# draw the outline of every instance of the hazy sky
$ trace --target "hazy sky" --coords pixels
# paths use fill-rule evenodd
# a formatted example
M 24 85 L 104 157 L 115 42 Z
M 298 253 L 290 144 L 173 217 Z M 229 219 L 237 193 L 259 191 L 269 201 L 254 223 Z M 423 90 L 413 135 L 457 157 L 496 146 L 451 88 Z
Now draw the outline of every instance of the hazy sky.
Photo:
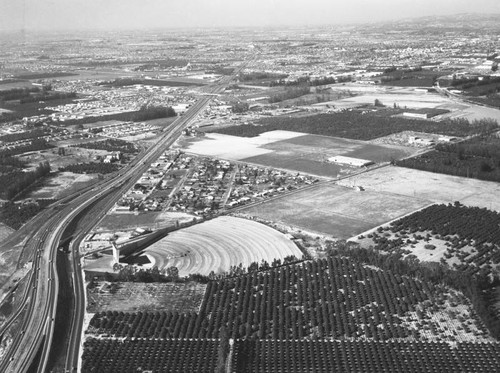
M 20 30 L 24 24 L 26 30 L 49 29 L 136 28 L 163 27 L 232 26 L 257 26 L 355 23 L 397 19 L 401 18 L 462 13 L 500 13 L 500 0 L 495 0 L 0 0 L 0 30 Z

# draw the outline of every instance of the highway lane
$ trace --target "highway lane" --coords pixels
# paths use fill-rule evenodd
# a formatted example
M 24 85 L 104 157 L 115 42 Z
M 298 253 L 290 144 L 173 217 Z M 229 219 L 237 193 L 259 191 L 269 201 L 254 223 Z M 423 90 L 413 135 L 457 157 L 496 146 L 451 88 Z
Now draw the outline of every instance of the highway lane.
M 33 269 L 29 283 L 28 294 L 31 289 L 32 294 L 30 294 L 29 301 L 27 307 L 26 312 L 22 312 L 18 315 L 24 315 L 24 317 L 19 328 L 22 332 L 14 338 L 11 346 L 4 356 L 0 365 L 0 371 L 3 372 L 7 371 L 7 365 L 14 360 L 14 355 L 16 351 L 21 343 L 23 336 L 29 325 L 30 318 L 28 316 L 34 313 L 35 309 L 35 299 L 38 293 L 39 289 L 37 285 L 36 280 L 38 273 L 38 268 L 41 255 L 37 255 L 43 248 L 42 242 L 48 237 L 48 227 L 42 227 L 40 237 L 37 243 L 36 249 L 36 253 L 33 263 Z M 24 304 L 23 308 L 27 306 Z

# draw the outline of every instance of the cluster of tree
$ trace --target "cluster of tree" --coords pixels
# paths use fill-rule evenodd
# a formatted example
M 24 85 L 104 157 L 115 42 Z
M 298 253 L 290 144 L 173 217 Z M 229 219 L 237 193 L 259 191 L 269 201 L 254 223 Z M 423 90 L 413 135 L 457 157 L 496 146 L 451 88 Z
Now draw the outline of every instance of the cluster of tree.
M 121 121 L 131 121 L 131 116 L 136 112 L 123 112 L 125 113 L 107 114 L 99 116 L 92 116 L 86 117 L 79 119 L 70 119 L 60 123 L 65 126 L 82 126 L 85 124 L 93 123 L 103 121 L 108 121 L 112 120 Z
M 22 204 L 11 202 L 9 202 L 0 209 L 0 221 L 6 225 L 16 230 L 20 228 L 24 223 L 28 221 L 39 213 L 42 209 L 41 205 L 37 203 Z
M 113 267 L 115 274 L 105 273 L 104 279 L 109 282 L 144 282 L 148 283 L 155 282 L 160 282 L 164 283 L 171 282 L 188 282 L 193 281 L 201 283 L 206 283 L 210 281 L 209 277 L 197 273 L 188 275 L 187 277 L 179 277 L 179 272 L 177 267 L 173 266 L 168 267 L 161 272 L 156 265 L 148 269 L 137 269 L 137 266 L 115 263 Z M 89 286 L 92 287 L 94 283 L 92 280 Z
M 157 70 L 168 69 L 174 67 L 183 67 L 187 65 L 189 61 L 185 60 L 170 59 L 166 59 L 164 60 L 159 60 L 149 63 L 143 64 L 134 68 L 134 71 L 152 71 Z
M 283 101 L 300 97 L 309 93 L 310 93 L 310 89 L 307 85 L 303 87 L 297 87 L 289 88 L 282 92 L 277 93 L 270 96 L 269 102 L 271 103 L 275 103 Z
M 104 81 L 99 83 L 98 85 L 104 85 L 114 87 L 121 87 L 139 84 L 145 85 L 156 86 L 184 86 L 197 85 L 197 83 L 186 82 L 180 81 L 174 81 L 155 79 L 131 78 L 118 78 L 113 81 Z
M 157 340 L 138 338 L 134 340 L 130 339 L 120 340 L 104 338 L 86 338 L 82 358 L 82 366 L 81 371 L 85 373 L 96 372 L 104 373 L 119 372 L 200 372 L 210 373 L 219 372 L 217 367 L 218 349 L 219 340 L 186 340 L 166 338 L 161 338 Z M 169 318 L 170 315 L 165 315 L 166 312 L 159 312 L 155 321 L 158 325 L 162 325 L 165 318 Z M 137 316 L 136 321 L 146 325 L 146 314 Z M 165 328 L 165 336 L 175 335 L 175 333 L 167 333 Z M 169 353 L 157 353 L 160 351 Z
M 137 147 L 133 144 L 129 142 L 119 139 L 107 139 L 103 141 L 99 141 L 88 143 L 80 144 L 76 147 L 83 148 L 101 150 L 105 150 L 110 152 L 114 152 L 119 151 L 123 153 L 126 153 L 130 154 L 135 153 L 138 151 Z
M 144 105 L 140 110 L 132 114 L 131 120 L 135 122 L 141 121 L 145 121 L 154 119 L 172 117 L 176 116 L 176 112 L 172 107 L 152 106 L 148 106 Z
M 0 175 L 0 197 L 4 199 L 12 199 L 36 181 L 41 178 L 48 175 L 50 172 L 50 164 L 47 162 L 42 162 L 34 171 L 26 172 L 19 172 L 17 171 L 6 174 Z
M 120 121 L 142 121 L 152 119 L 162 118 L 169 117 L 177 115 L 176 114 L 174 109 L 170 107 L 149 107 L 137 111 L 103 115 L 99 116 L 86 117 L 81 119 L 74 119 L 66 120 L 63 122 L 65 126 L 81 125 L 103 121 L 115 120 Z M 1 118 L 2 122 L 6 120 L 6 118 Z
M 298 86 L 309 86 L 310 84 L 310 77 L 308 76 L 302 76 L 292 80 L 285 80 L 286 77 L 270 82 L 270 86 L 272 87 L 277 86 L 285 86 L 289 87 Z
M 217 274 L 212 270 L 208 276 L 209 280 L 217 280 L 239 276 L 241 276 L 249 273 L 265 271 L 270 270 L 270 269 L 292 264 L 299 263 L 305 259 L 300 260 L 293 255 L 290 255 L 283 258 L 283 262 L 279 258 L 274 260 L 271 264 L 264 260 L 260 264 L 257 262 L 252 262 L 249 266 L 245 268 L 242 264 L 231 266 L 228 272 L 224 272 Z
M 414 257 L 410 256 L 404 259 L 401 253 L 384 253 L 377 249 L 377 247 L 363 248 L 356 244 L 339 241 L 339 242 L 329 247 L 327 252 L 330 257 L 347 257 L 353 259 L 358 262 L 372 265 L 402 276 L 408 276 L 417 277 L 426 283 L 438 285 L 443 283 L 464 293 L 471 301 L 477 314 L 485 324 L 493 336 L 498 339 L 500 338 L 500 320 L 497 316 L 494 307 L 491 307 L 491 290 L 500 284 L 500 279 L 496 278 L 493 282 L 485 276 L 483 277 L 473 276 L 467 273 L 450 269 L 448 266 L 441 263 L 433 263 L 430 265 L 423 263 Z
M 19 146 L 11 149 L 6 149 L 0 150 L 0 157 L 12 156 L 25 153 L 53 148 L 54 146 L 49 143 L 43 139 L 35 139 L 28 145 Z
M 108 334 L 114 337 L 170 338 L 220 338 L 224 327 L 232 339 L 277 339 L 281 340 L 328 339 L 346 339 L 364 337 L 377 341 L 412 337 L 419 340 L 420 330 L 416 327 L 402 324 L 400 320 L 410 312 L 425 311 L 421 318 L 424 323 L 426 315 L 440 309 L 432 302 L 446 298 L 446 289 L 439 284 L 427 283 L 412 277 L 370 267 L 344 256 L 338 255 L 332 257 L 273 268 L 265 272 L 255 272 L 208 283 L 203 301 L 198 313 L 176 313 L 160 322 L 151 317 L 152 313 L 148 313 L 145 322 L 136 322 L 126 315 L 96 314 L 90 323 L 95 333 Z
M 459 159 L 456 154 L 436 151 L 433 151 L 417 157 L 396 161 L 395 164 L 401 167 L 411 168 L 430 172 L 446 174 L 456 176 L 473 178 L 482 180 L 495 181 L 500 181 L 500 163 L 495 163 L 490 159 L 475 157 L 465 158 Z
M 247 102 L 240 101 L 232 104 L 231 109 L 233 113 L 243 113 L 249 110 L 249 106 Z
M 3 174 L 11 172 L 17 169 L 21 169 L 25 167 L 26 166 L 26 162 L 19 159 L 15 157 L 10 156 L 0 155 L 0 174 Z
M 17 78 L 26 80 L 43 79 L 47 79 L 61 77 L 73 76 L 77 76 L 78 74 L 66 72 L 55 71 L 51 72 L 44 72 L 25 74 L 21 74 L 15 77 Z
M 458 78 L 454 76 L 452 80 L 448 83 L 453 87 L 458 89 L 462 89 L 467 94 L 473 96 L 482 96 L 491 94 L 495 94 L 500 91 L 500 77 L 483 76 L 481 79 L 477 76 L 469 77 Z
M 473 96 L 469 96 L 467 100 L 472 101 L 480 104 L 498 108 L 500 108 L 500 96 L 497 92 L 496 94 L 489 94 L 484 97 Z
M 118 170 L 120 166 L 114 163 L 102 163 L 104 162 L 96 163 L 91 162 L 89 163 L 84 163 L 69 165 L 63 168 L 59 168 L 59 171 L 64 172 L 64 171 L 71 172 L 79 174 L 94 174 L 92 173 L 107 174 L 112 173 Z
M 9 78 L 5 79 L 0 80 L 0 85 L 16 83 L 18 82 L 22 82 L 24 80 L 19 79 Z
M 69 99 L 76 98 L 77 94 L 74 92 L 53 92 L 49 94 L 33 95 L 19 99 L 21 104 L 36 102 L 53 100 L 64 99 Z
M 25 98 L 30 96 L 31 93 L 39 92 L 41 91 L 39 87 L 33 87 L 31 88 L 15 88 L 8 90 L 0 91 L 0 101 L 4 101 L 17 100 Z
M 208 74 L 212 74 L 223 75 L 227 75 L 225 76 L 231 75 L 234 71 L 235 69 L 232 67 L 227 67 L 219 66 L 205 72 Z
M 348 75 L 344 75 L 346 76 L 328 77 L 315 79 L 310 82 L 311 86 L 316 86 L 330 84 L 339 83 L 343 83 L 352 81 L 352 76 Z
M 500 161 L 500 138 L 495 135 L 486 134 L 482 134 L 458 143 L 441 143 L 436 146 L 436 150 L 445 152 L 458 154 L 459 158 L 466 156 L 473 156 L 487 158 L 493 158 Z
M 232 372 L 274 372 L 301 373 L 305 371 L 314 372 L 355 372 L 359 373 L 378 372 L 392 372 L 419 373 L 435 371 L 444 373 L 459 370 L 465 372 L 490 373 L 500 366 L 500 348 L 497 343 L 460 342 L 452 343 L 441 339 L 426 341 L 404 340 L 395 340 L 380 342 L 367 339 L 341 340 L 242 340 L 236 341 L 234 351 L 235 358 L 232 363 Z M 104 365 L 108 356 L 104 354 L 100 364 Z M 155 353 L 148 351 L 150 357 Z M 104 347 L 98 346 L 99 351 Z
M 289 80 L 281 79 L 271 82 L 270 86 L 319 86 L 338 83 L 343 83 L 352 81 L 352 75 L 344 75 L 346 76 L 328 77 L 324 77 L 315 79 L 311 79 L 309 76 L 305 76 L 299 77 L 294 80 Z
M 488 133 L 499 128 L 496 121 L 488 120 L 482 120 L 470 122 L 464 118 L 452 119 L 438 122 L 416 119 L 404 119 L 387 115 L 386 110 L 394 109 L 385 109 L 379 112 L 365 112 L 353 110 L 348 110 L 337 113 L 312 115 L 305 117 L 295 117 L 281 116 L 261 119 L 258 126 L 250 124 L 218 128 L 210 131 L 232 135 L 246 137 L 253 137 L 265 132 L 276 130 L 285 130 L 298 132 L 363 140 L 368 140 L 408 130 L 454 136 L 466 136 L 474 134 Z
M 51 131 L 48 128 L 44 127 L 42 128 L 37 128 L 29 131 L 17 133 L 8 134 L 0 136 L 0 141 L 7 142 L 11 142 L 23 140 L 33 139 L 44 136 Z
M 238 75 L 238 79 L 242 82 L 246 82 L 263 80 L 274 79 L 272 80 L 285 78 L 289 75 L 285 74 L 281 74 L 268 72 L 250 72 L 246 73 L 241 73 Z
M 432 172 L 448 174 L 458 176 L 475 178 L 483 180 L 496 181 L 500 181 L 500 139 L 493 135 L 485 134 L 478 136 L 460 143 L 446 144 L 438 144 L 435 150 L 416 157 L 410 158 L 396 162 L 398 166 L 413 168 Z
M 145 79 L 139 78 L 118 78 L 113 81 L 106 81 L 100 82 L 96 85 L 104 85 L 114 87 L 121 87 L 139 84 L 143 84 L 144 80 Z

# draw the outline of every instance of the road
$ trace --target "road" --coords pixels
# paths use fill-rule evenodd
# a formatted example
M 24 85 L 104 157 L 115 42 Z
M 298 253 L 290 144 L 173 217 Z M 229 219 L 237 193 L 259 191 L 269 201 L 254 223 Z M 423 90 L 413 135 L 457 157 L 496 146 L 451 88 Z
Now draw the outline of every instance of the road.
M 28 243 L 36 253 L 29 281 L 29 288 L 22 303 L 22 310 L 14 312 L 18 316 L 24 316 L 20 325 L 21 332 L 17 335 L 0 363 L 0 371 L 18 373 L 27 372 L 38 353 L 39 357 L 36 372 L 46 372 L 52 343 L 59 287 L 56 265 L 56 258 L 61 239 L 66 229 L 81 212 L 113 189 L 113 197 L 96 213 L 94 224 L 87 226 L 76 234 L 71 245 L 72 261 L 72 281 L 75 299 L 71 322 L 71 332 L 65 365 L 68 372 L 77 371 L 80 349 L 80 344 L 85 306 L 85 292 L 78 248 L 79 242 L 85 235 L 105 214 L 124 192 L 131 188 L 152 163 L 180 137 L 182 130 L 189 126 L 215 95 L 221 93 L 225 88 L 249 62 L 240 65 L 233 73 L 212 86 L 186 113 L 175 120 L 169 128 L 151 148 L 139 154 L 133 162 L 121 170 L 117 174 L 102 181 L 63 204 L 50 209 L 51 213 L 44 214 L 44 223 L 37 227 L 37 232 Z M 12 318 L 9 323 L 15 322 Z

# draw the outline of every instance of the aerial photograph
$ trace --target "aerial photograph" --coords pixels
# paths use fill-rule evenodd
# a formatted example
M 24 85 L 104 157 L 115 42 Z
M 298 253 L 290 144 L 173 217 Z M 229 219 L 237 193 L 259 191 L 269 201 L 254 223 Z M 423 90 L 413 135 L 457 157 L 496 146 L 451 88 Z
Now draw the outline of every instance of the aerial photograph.
M 0 0 L 0 373 L 500 373 L 500 1 L 491 0 Z

